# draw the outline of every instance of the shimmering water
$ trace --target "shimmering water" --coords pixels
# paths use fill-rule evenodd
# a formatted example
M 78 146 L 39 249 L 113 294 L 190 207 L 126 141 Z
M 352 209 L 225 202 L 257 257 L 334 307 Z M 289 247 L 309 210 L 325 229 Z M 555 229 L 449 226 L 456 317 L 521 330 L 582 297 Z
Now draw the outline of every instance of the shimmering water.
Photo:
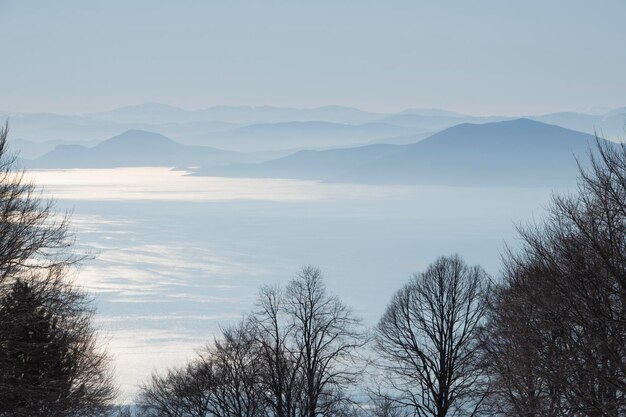
M 259 285 L 286 281 L 304 264 L 317 264 L 325 273 L 329 288 L 340 295 L 369 324 L 375 323 L 391 295 L 408 277 L 441 255 L 458 252 L 470 263 L 481 263 L 490 273 L 497 274 L 504 241 L 515 245 L 514 223 L 540 218 L 552 190 L 536 188 L 379 187 L 326 184 L 310 181 L 194 177 L 162 167 L 100 170 L 35 171 L 30 174 L 58 201 L 58 208 L 72 210 L 79 245 L 98 256 L 84 264 L 76 279 L 95 295 L 99 310 L 98 323 L 108 340 L 115 359 L 118 378 L 126 399 L 132 399 L 136 384 L 144 380 L 152 370 L 184 362 L 197 348 L 210 341 L 215 331 L 252 309 Z

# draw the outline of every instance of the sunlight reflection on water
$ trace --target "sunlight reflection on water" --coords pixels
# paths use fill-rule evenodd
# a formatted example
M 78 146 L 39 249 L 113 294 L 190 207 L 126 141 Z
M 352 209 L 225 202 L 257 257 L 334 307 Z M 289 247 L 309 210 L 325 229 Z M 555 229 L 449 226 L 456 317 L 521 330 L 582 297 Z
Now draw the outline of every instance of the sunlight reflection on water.
M 123 399 L 131 401 L 138 385 L 154 370 L 181 363 L 197 348 L 210 341 L 217 330 L 252 310 L 258 286 L 287 281 L 303 263 L 319 265 L 325 273 L 329 287 L 371 325 L 376 321 L 392 293 L 414 272 L 421 269 L 438 256 L 458 252 L 470 263 L 480 263 L 490 272 L 497 273 L 502 243 L 515 238 L 514 224 L 540 214 L 552 190 L 537 188 L 396 187 L 336 184 L 280 179 L 243 179 L 198 177 L 167 168 L 121 168 L 37 171 L 28 173 L 46 194 L 58 200 L 59 209 L 73 211 L 73 226 L 77 233 L 78 246 L 98 256 L 82 265 L 76 281 L 95 295 L 99 313 L 95 319 L 109 341 L 109 348 L 114 356 Z
M 153 200 L 176 201 L 216 201 L 239 200 L 286 201 L 300 201 L 371 197 L 373 195 L 383 196 L 401 193 L 403 187 L 376 187 L 357 185 L 322 184 L 317 181 L 308 181 L 285 179 L 228 178 L 192 176 L 186 172 L 160 167 L 140 168 L 88 169 L 54 170 L 35 170 L 28 172 L 38 184 L 45 187 L 45 193 L 57 199 L 82 200 Z

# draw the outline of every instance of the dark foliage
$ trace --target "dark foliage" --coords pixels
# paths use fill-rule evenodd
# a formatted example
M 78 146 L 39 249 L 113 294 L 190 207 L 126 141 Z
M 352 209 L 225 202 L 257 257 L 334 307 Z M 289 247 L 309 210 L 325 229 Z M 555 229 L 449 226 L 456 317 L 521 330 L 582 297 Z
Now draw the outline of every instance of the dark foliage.
M 67 276 L 73 265 L 81 259 L 72 248 L 73 238 L 69 232 L 67 215 L 58 219 L 53 210 L 52 202 L 42 200 L 35 185 L 25 179 L 25 174 L 15 169 L 15 159 L 6 153 L 7 126 L 0 130 L 0 416 L 89 416 L 103 414 L 115 394 L 107 367 L 107 356 L 98 344 L 95 332 L 91 325 L 93 311 L 88 297 L 69 282 Z

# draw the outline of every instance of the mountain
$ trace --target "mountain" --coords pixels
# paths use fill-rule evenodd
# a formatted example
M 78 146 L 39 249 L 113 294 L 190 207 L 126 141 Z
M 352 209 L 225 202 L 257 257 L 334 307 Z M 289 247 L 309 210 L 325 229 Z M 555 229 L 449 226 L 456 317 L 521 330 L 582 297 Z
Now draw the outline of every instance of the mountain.
M 63 115 L 48 113 L 4 113 L 0 112 L 0 122 L 8 121 L 10 129 L 10 137 L 15 139 L 19 138 L 33 142 L 39 142 L 55 140 L 60 141 L 87 140 L 103 139 L 108 136 L 100 136 L 103 132 L 109 136 L 121 130 L 116 126 L 112 126 L 110 122 L 92 119 L 83 116 L 71 115 Z
M 362 165 L 332 180 L 342 182 L 451 185 L 530 185 L 572 183 L 578 174 L 576 157 L 585 162 L 589 151 L 594 146 L 595 136 L 527 119 L 516 120 L 482 124 L 461 124 L 445 130 L 415 144 L 406 146 L 398 152 Z
M 54 150 L 31 162 L 26 162 L 27 167 L 38 168 L 98 168 L 121 167 L 155 166 L 185 167 L 218 165 L 244 161 L 247 162 L 258 161 L 260 157 L 250 154 L 244 154 L 207 147 L 183 145 L 157 133 L 138 130 L 130 130 L 106 140 L 92 147 L 87 147 L 79 145 L 58 145 Z
M 616 109 L 615 109 L 608 112 L 603 116 L 606 117 L 611 117 L 616 116 L 624 118 L 624 117 L 626 114 L 626 107 L 621 107 Z
M 0 122 L 8 120 L 10 128 L 11 138 L 27 140 L 35 143 L 52 141 L 78 143 L 85 145 L 92 141 L 102 141 L 122 131 L 129 130 L 148 130 L 171 136 L 195 135 L 231 129 L 239 126 L 223 122 L 208 121 L 177 123 L 163 123 L 153 124 L 144 122 L 124 123 L 110 120 L 93 118 L 88 116 L 66 115 L 61 115 L 45 113 L 0 113 Z
M 381 122 L 404 127 L 419 127 L 433 131 L 441 130 L 450 127 L 463 123 L 473 123 L 477 124 L 494 122 L 506 120 L 511 118 L 496 116 L 483 117 L 462 115 L 454 113 L 447 113 L 443 111 L 434 111 L 419 113 L 415 111 L 406 111 L 399 114 L 389 116 L 382 119 Z
M 582 113 L 570 112 L 561 112 L 527 117 L 530 119 L 592 134 L 598 133 L 599 135 L 616 140 L 623 140 L 626 136 L 626 108 L 621 108 L 613 110 L 602 115 L 594 115 Z
M 327 150 L 323 151 L 303 150 L 288 156 L 257 164 L 234 164 L 226 166 L 203 168 L 193 171 L 197 175 L 236 177 L 289 178 L 306 179 L 327 179 L 335 177 L 365 164 L 395 153 L 403 146 L 385 144 L 372 145 L 353 148 Z
M 199 110 L 187 110 L 160 103 L 145 103 L 138 105 L 122 107 L 111 111 L 78 115 L 67 115 L 48 113 L 20 113 L 0 112 L 0 122 L 9 119 L 11 138 L 37 142 L 73 143 L 88 146 L 127 130 L 144 130 L 162 134 L 182 143 L 190 145 L 210 146 L 238 151 L 250 151 L 238 145 L 248 143 L 255 149 L 281 149 L 325 148 L 333 146 L 359 146 L 375 142 L 384 143 L 400 143 L 389 138 L 431 133 L 463 123 L 487 123 L 514 119 L 500 116 L 482 117 L 465 115 L 438 109 L 408 109 L 396 114 L 369 112 L 345 106 L 326 106 L 310 109 L 301 109 L 281 107 L 217 106 Z M 530 119 L 588 133 L 601 132 L 602 136 L 613 139 L 625 138 L 626 108 L 619 108 L 600 115 L 570 112 L 566 112 L 529 116 Z
M 194 138 L 187 137 L 183 139 L 186 143 L 193 140 L 197 143 L 201 143 L 220 148 L 239 151 L 262 151 L 286 149 L 319 148 L 363 145 L 375 140 L 418 133 L 424 130 L 413 127 L 402 127 L 384 123 L 369 123 L 361 125 L 355 125 L 315 121 L 308 122 L 291 122 L 267 124 L 255 124 L 209 135 L 204 135 Z
M 626 137 L 626 108 L 620 108 L 601 114 L 591 114 L 576 112 L 561 112 L 539 115 L 526 116 L 526 118 L 548 124 L 552 124 L 569 129 L 591 134 L 597 133 L 604 137 L 618 140 Z M 402 112 L 388 116 L 380 120 L 381 122 L 405 127 L 419 127 L 430 130 L 440 130 L 463 123 L 481 124 L 516 119 L 516 117 L 494 116 L 472 116 L 436 109 L 408 109 Z
M 200 175 L 298 178 L 350 183 L 454 185 L 530 185 L 572 183 L 577 176 L 577 165 L 575 155 L 584 160 L 590 147 L 594 145 L 595 136 L 527 119 L 516 120 L 482 124 L 461 124 L 442 131 L 416 143 L 405 145 L 379 145 L 323 151 L 304 151 L 285 157 L 259 164 L 241 164 L 198 170 Z
M 35 159 L 51 151 L 60 145 L 68 145 L 73 143 L 68 141 L 58 140 L 39 142 L 35 142 L 23 139 L 12 139 L 8 141 L 9 149 L 13 152 L 17 153 L 21 159 Z M 82 142 L 83 146 L 95 146 L 99 141 L 86 141 Z
M 342 106 L 326 106 L 310 109 L 301 109 L 280 107 L 218 106 L 200 110 L 187 110 L 160 103 L 146 103 L 137 105 L 127 106 L 106 112 L 92 113 L 80 115 L 67 115 L 48 113 L 20 113 L 0 112 L 0 121 L 9 120 L 12 137 L 37 142 L 57 140 L 78 143 L 84 141 L 103 140 L 125 130 L 146 130 L 160 133 L 189 144 L 208 144 L 207 140 L 219 132 L 236 129 L 244 125 L 267 124 L 297 122 L 320 122 L 357 125 L 374 122 L 387 114 L 369 112 Z
M 298 121 L 302 122 L 311 121 L 316 121 L 336 123 L 361 124 L 375 121 L 387 115 L 386 114 L 365 111 L 350 107 L 336 106 L 325 106 L 308 109 L 282 107 L 264 106 L 217 106 L 197 111 L 205 120 L 217 120 L 240 124 L 280 123 Z
M 436 116 L 457 117 L 467 117 L 465 115 L 455 112 L 442 109 L 438 109 L 432 108 L 428 109 L 414 108 L 409 108 L 398 113 L 402 115 L 406 114 L 410 115 L 429 116 Z
M 194 121 L 219 121 L 240 124 L 274 123 L 294 121 L 324 121 L 338 123 L 349 123 L 358 124 L 370 122 L 385 116 L 384 114 L 363 111 L 355 108 L 340 106 L 329 106 L 307 109 L 265 106 L 216 106 L 198 110 L 186 110 L 170 105 L 158 103 L 143 103 L 143 104 L 121 107 L 108 112 L 92 113 L 85 116 L 95 119 L 106 120 L 118 123 L 151 123 L 155 124 L 168 123 L 184 123 Z
M 165 104 L 150 102 L 137 105 L 124 106 L 107 112 L 93 113 L 85 115 L 94 119 L 107 120 L 118 123 L 153 123 L 157 124 L 166 123 L 179 123 L 199 120 L 194 111 L 188 111 L 181 108 Z

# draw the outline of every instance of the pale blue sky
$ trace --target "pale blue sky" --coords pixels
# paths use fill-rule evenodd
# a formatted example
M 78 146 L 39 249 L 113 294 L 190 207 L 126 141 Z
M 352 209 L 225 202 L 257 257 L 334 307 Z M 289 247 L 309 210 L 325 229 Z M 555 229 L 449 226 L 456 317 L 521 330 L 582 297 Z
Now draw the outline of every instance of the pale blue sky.
M 437 107 L 475 114 L 523 114 L 626 105 L 626 0 L 459 1 L 379 0 L 255 0 L 158 1 L 154 0 L 56 1 L 0 0 L 0 39 L 3 57 L 0 66 L 0 110 L 79 113 L 156 100 L 190 109 L 222 104 L 273 105 L 307 107 L 329 104 L 344 104 L 377 111 L 394 111 L 409 107 Z

